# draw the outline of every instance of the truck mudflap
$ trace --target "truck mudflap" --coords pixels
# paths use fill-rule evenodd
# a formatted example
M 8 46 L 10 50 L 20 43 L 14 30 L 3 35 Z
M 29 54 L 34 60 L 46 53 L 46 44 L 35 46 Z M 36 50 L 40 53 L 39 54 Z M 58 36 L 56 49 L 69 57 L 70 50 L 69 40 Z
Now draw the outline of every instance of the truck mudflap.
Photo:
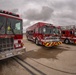
M 10 50 L 11 51 L 5 51 L 0 53 L 0 60 L 12 57 L 18 55 L 20 55 L 26 52 L 26 50 L 24 46 L 23 48 Z
M 44 42 L 43 45 L 47 47 L 57 46 L 63 43 L 60 41 L 58 42 Z

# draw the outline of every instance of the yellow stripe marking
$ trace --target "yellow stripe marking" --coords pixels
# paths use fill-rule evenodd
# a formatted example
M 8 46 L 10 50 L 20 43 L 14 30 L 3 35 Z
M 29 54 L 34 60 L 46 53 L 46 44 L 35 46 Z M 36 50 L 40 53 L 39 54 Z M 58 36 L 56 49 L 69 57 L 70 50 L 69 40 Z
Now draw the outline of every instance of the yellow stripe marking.
M 45 46 L 48 46 L 49 42 L 48 44 L 47 42 Z

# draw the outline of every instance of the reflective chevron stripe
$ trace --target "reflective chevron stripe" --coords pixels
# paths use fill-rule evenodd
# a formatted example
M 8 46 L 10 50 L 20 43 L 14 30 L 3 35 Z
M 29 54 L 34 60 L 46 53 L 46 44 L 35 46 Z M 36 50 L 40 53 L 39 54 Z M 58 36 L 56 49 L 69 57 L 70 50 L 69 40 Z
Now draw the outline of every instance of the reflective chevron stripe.
M 47 47 L 56 46 L 62 44 L 62 42 L 51 42 L 49 43 L 47 42 L 42 44 Z
M 48 46 L 50 44 L 48 43 L 47 42 L 45 46 Z

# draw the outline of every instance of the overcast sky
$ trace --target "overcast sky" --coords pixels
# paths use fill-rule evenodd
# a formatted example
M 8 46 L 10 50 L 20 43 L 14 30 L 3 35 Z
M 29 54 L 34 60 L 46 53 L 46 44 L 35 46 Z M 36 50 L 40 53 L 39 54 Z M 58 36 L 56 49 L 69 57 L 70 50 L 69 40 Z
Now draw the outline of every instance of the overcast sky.
M 26 28 L 31 25 L 37 22 L 46 22 L 51 23 L 55 25 L 76 25 L 76 0 L 0 0 L 0 9 L 7 10 L 11 11 L 15 13 L 19 13 L 23 19 L 24 25 L 23 24 L 24 32 Z

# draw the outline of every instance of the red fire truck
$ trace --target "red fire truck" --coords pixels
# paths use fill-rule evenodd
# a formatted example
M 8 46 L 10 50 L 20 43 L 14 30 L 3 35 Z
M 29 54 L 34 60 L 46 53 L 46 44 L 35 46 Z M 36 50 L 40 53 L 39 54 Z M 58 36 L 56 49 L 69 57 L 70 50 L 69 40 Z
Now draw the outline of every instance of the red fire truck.
M 65 44 L 72 43 L 76 44 L 76 26 L 75 25 L 72 25 L 68 26 L 60 26 L 61 32 L 61 38 L 62 42 L 67 43 Z
M 16 14 L 6 11 L 2 10 L 0 10 L 0 60 L 15 56 L 21 54 L 25 52 L 25 47 L 23 47 L 23 41 L 22 43 L 23 37 L 23 32 L 22 23 L 22 19 L 18 16 L 20 15 Z
M 59 45 L 63 42 L 60 41 L 60 32 L 57 27 L 56 27 L 51 24 L 40 22 L 37 23 L 31 26 L 26 29 L 26 36 L 28 40 L 32 40 L 33 41 L 38 45 L 38 44 L 43 45 L 47 47 L 50 47 Z

